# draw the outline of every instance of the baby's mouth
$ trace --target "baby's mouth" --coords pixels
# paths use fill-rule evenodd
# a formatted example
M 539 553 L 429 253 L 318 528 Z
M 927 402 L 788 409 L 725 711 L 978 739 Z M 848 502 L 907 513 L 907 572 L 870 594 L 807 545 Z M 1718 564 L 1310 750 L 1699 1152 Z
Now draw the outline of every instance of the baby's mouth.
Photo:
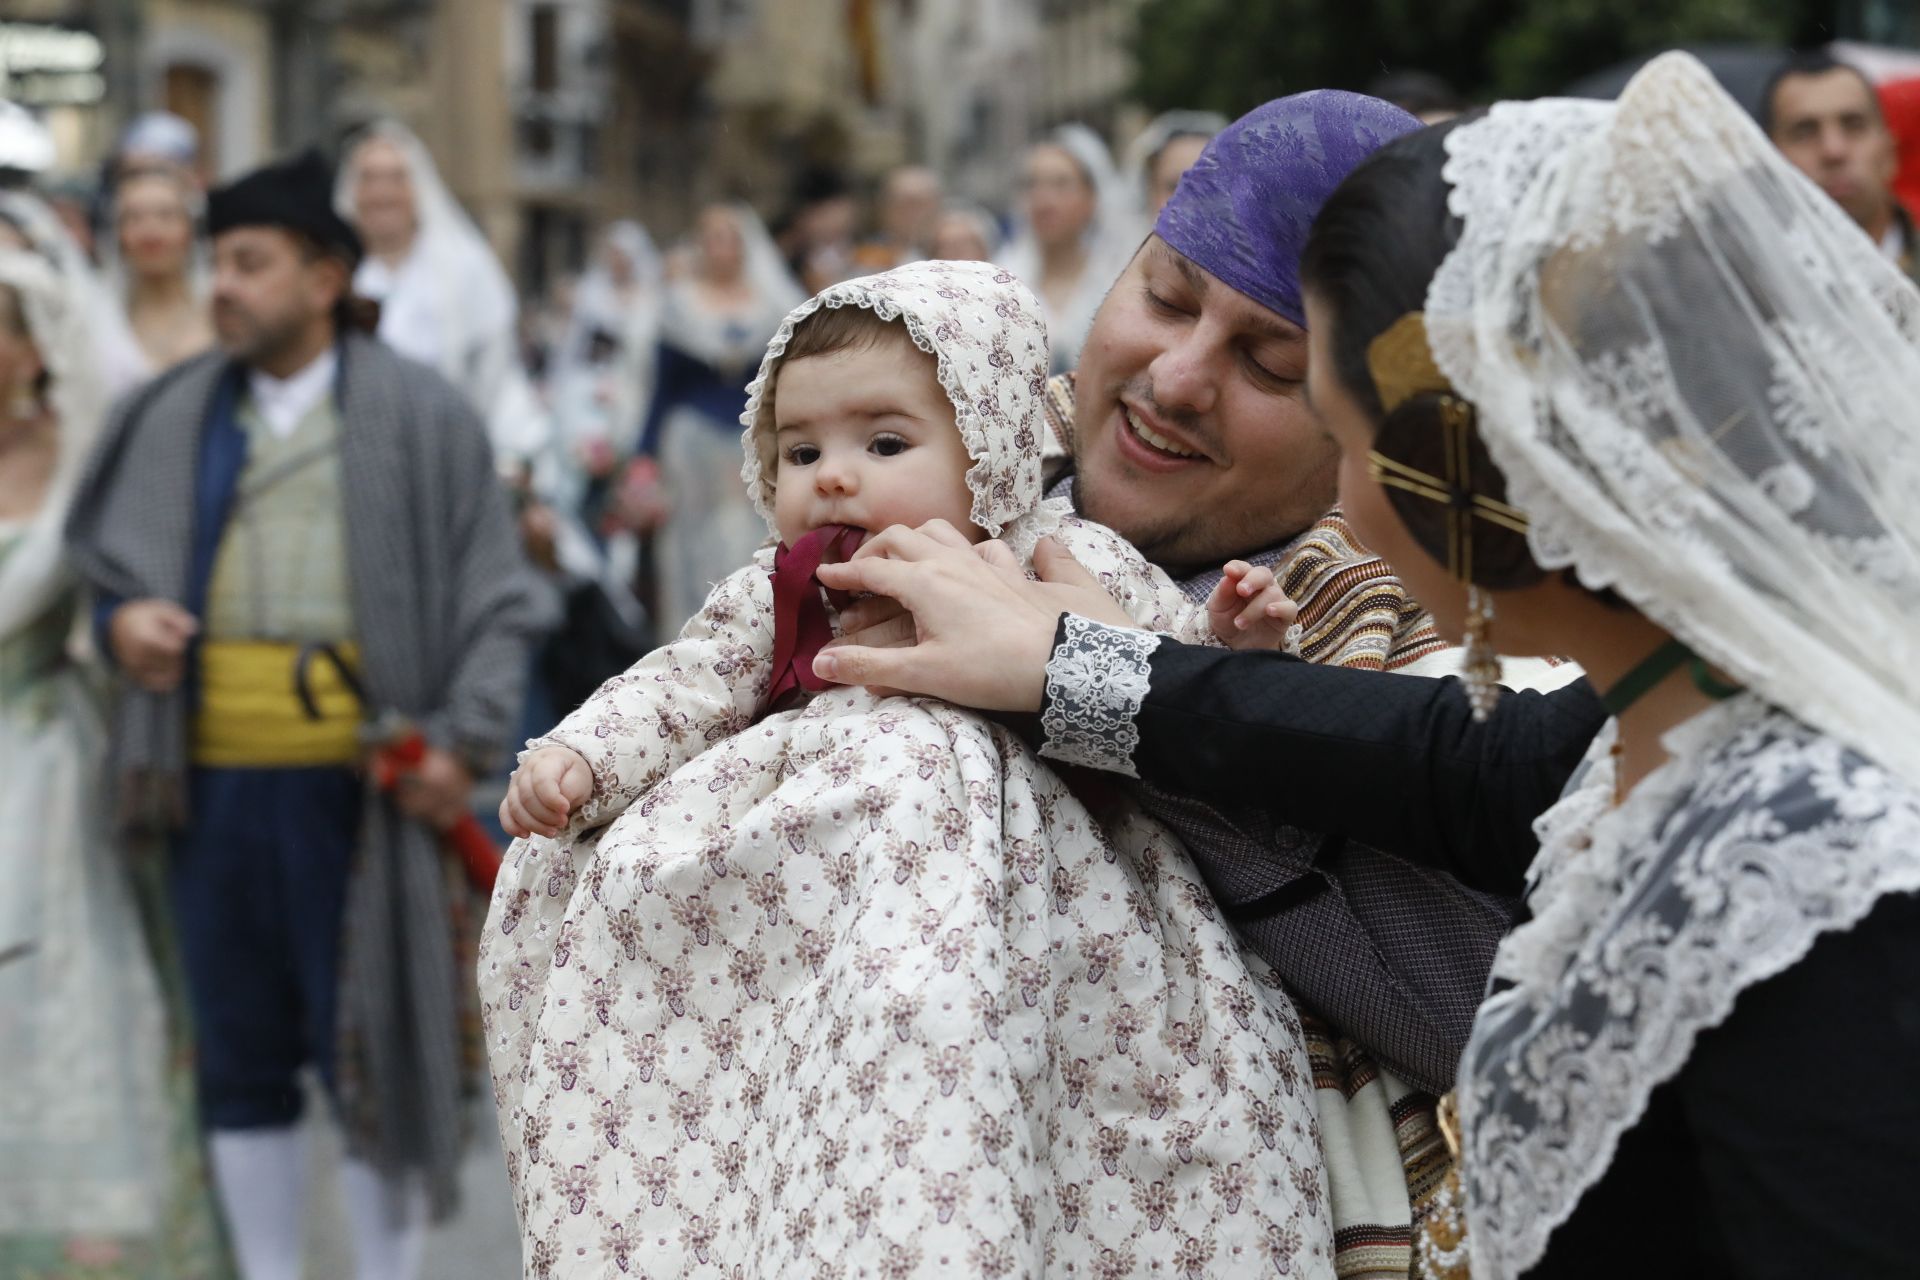
M 841 536 L 827 538 L 820 563 L 841 563 L 851 559 L 858 550 L 873 535 L 862 526 L 850 524 L 828 524 L 817 528 L 842 531 Z
M 815 543 L 819 551 L 818 564 L 836 564 L 851 560 L 858 550 L 871 535 L 867 529 L 856 525 L 831 523 L 818 526 L 811 530 L 800 540 L 802 544 Z M 837 612 L 846 608 L 857 598 L 854 594 L 818 583 L 817 570 L 814 582 L 820 586 L 832 608 Z

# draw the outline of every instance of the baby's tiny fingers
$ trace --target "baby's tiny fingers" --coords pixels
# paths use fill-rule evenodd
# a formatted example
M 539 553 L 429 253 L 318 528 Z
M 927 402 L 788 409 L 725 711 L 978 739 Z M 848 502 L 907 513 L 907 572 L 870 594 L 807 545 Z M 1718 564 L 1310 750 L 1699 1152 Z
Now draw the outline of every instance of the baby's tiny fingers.
M 502 807 L 502 825 L 507 832 L 515 836 L 524 838 L 540 834 L 540 824 L 534 820 L 519 797 L 510 793 Z
M 559 779 L 542 779 L 533 790 L 534 797 L 538 803 L 558 816 L 564 816 L 570 807 L 569 801 Z
M 1258 623 L 1267 623 L 1272 619 L 1265 601 L 1255 601 L 1240 613 L 1235 620 L 1237 627 L 1244 630 Z

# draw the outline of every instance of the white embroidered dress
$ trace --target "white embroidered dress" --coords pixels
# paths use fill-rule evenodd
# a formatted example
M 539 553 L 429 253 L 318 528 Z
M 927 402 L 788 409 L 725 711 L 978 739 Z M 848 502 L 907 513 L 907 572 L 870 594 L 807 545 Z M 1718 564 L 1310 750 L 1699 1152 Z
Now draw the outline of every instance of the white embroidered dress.
M 678 639 L 611 682 L 549 736 L 591 762 L 595 793 L 562 839 L 517 841 L 497 882 L 478 969 L 499 1114 L 531 1276 L 1085 1276 L 1330 1274 L 1333 1242 L 1309 1074 L 1294 1009 L 1265 970 L 1254 970 L 1173 838 L 1116 797 L 1101 796 L 1099 816 L 1017 737 L 982 717 L 939 703 L 836 688 L 758 722 L 773 643 L 769 551 L 721 584 Z M 753 423 L 794 322 L 821 306 L 860 305 L 902 322 L 937 362 L 971 454 L 975 521 L 1029 555 L 1036 537 L 1051 531 L 1148 627 L 1195 632 L 1205 619 L 1115 534 L 1039 504 L 1040 399 L 1048 353 L 1036 302 L 1010 275 L 984 264 L 930 263 L 835 287 L 794 313 L 773 343 L 745 419 Z M 770 495 L 768 423 L 748 431 L 748 485 L 764 512 Z

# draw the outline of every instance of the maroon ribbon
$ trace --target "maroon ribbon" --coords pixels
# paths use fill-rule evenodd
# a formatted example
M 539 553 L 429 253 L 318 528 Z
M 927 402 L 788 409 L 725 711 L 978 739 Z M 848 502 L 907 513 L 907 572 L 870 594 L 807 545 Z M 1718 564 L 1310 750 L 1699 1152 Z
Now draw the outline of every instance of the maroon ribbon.
M 826 590 L 816 577 L 819 565 L 849 559 L 866 538 L 866 530 L 848 525 L 828 525 L 813 529 L 790 546 L 781 543 L 774 557 L 773 588 L 775 621 L 772 678 L 766 706 L 771 709 L 798 689 L 816 693 L 830 684 L 813 673 L 812 660 L 834 636 L 827 608 L 828 597 L 840 608 L 848 601 L 843 593 Z

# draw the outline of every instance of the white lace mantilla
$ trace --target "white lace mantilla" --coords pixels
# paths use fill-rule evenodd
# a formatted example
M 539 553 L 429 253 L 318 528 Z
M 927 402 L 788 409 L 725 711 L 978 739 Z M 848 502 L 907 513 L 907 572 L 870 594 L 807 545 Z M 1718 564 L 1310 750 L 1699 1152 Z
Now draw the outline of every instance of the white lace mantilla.
M 1063 616 L 1063 636 L 1046 666 L 1046 707 L 1042 715 L 1043 741 L 1039 754 L 1055 760 L 1138 777 L 1132 758 L 1140 739 L 1135 720 L 1149 690 L 1151 657 L 1161 641 L 1159 636 L 1136 630 L 1106 625 L 1069 613 Z
M 1623 1135 L 1638 1123 L 1654 1090 L 1682 1069 L 1698 1036 L 1726 1019 L 1741 992 L 1796 965 L 1822 935 L 1854 927 L 1884 894 L 1920 890 L 1920 795 L 1874 763 L 1750 694 L 1696 716 L 1667 737 L 1672 759 L 1614 808 L 1613 725 L 1600 734 L 1569 793 L 1537 823 L 1542 848 L 1534 867 L 1533 919 L 1504 940 L 1462 1064 L 1459 1088 L 1473 1273 L 1477 1280 L 1517 1276 L 1541 1260 L 1550 1235 L 1605 1172 Z
M 1611 588 L 1738 682 L 1920 785 L 1920 504 L 1920 440 L 1909 411 L 1920 385 L 1920 293 L 1829 197 L 1798 172 L 1696 59 L 1676 52 L 1653 60 L 1612 103 L 1550 100 L 1504 103 L 1447 135 L 1444 175 L 1461 235 L 1430 283 L 1424 314 L 1436 365 L 1477 409 L 1478 430 L 1528 521 L 1532 556 L 1544 569 L 1575 568 L 1585 586 Z

